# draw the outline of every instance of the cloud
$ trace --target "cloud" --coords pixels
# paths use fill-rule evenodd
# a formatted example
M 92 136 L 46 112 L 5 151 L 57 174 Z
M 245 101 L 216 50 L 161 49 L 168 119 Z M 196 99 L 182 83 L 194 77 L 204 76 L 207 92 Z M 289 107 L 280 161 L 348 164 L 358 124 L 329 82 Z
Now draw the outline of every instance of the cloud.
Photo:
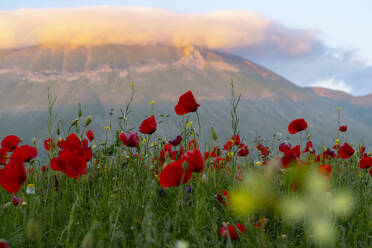
M 287 56 L 302 56 L 312 53 L 319 43 L 316 31 L 290 29 L 252 12 L 236 10 L 215 12 L 203 14 L 189 14 L 177 13 L 160 9 L 140 7 L 86 7 L 84 8 L 62 9 L 24 9 L 12 11 L 0 11 L 0 48 L 9 48 L 29 46 L 43 44 L 59 44 L 76 46 L 81 45 L 99 45 L 109 43 L 131 45 L 167 44 L 180 47 L 187 46 L 198 46 L 227 51 L 241 51 L 261 53 L 275 53 Z
M 352 93 L 352 87 L 348 85 L 343 81 L 338 81 L 334 78 L 329 78 L 327 79 L 318 81 L 310 85 L 310 86 L 317 87 L 321 87 L 328 88 L 330 89 L 343 91 L 348 93 Z

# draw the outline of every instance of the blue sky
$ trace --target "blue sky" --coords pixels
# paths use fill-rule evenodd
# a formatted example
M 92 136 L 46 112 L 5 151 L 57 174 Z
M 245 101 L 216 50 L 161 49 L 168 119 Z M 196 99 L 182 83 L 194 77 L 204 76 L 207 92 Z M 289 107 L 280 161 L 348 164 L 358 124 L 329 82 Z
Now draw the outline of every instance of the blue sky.
M 18 0 L 14 1 L 1 1 L 0 10 L 14 10 L 22 8 L 65 8 L 102 5 L 117 6 L 147 6 L 160 8 L 183 13 L 205 13 L 220 10 L 235 9 L 252 11 L 292 29 L 316 30 L 319 38 L 329 50 L 340 54 L 341 60 L 336 63 L 333 57 L 328 75 L 322 71 L 318 77 L 302 76 L 289 70 L 296 70 L 296 63 L 302 66 L 298 71 L 305 70 L 308 64 L 315 63 L 307 58 L 300 61 L 290 61 L 286 62 L 269 58 L 255 58 L 254 60 L 263 64 L 301 85 L 309 85 L 316 84 L 334 87 L 349 91 L 355 94 L 372 93 L 372 79 L 369 87 L 368 84 L 369 76 L 372 76 L 370 65 L 372 65 L 372 34 L 370 30 L 372 26 L 372 1 L 366 0 L 326 0 L 299 1 L 293 0 L 262 0 L 258 1 L 250 0 L 239 1 L 229 0 L 196 0 L 181 1 L 167 0 L 151 1 L 111 0 L 60 0 L 56 1 L 46 0 Z M 344 72 L 344 65 L 339 64 L 346 61 L 345 56 L 351 56 L 352 60 L 361 61 L 357 69 L 353 66 L 349 74 L 339 78 L 336 67 Z M 355 82 L 355 79 L 361 80 L 361 83 Z M 322 62 L 327 59 L 323 57 Z

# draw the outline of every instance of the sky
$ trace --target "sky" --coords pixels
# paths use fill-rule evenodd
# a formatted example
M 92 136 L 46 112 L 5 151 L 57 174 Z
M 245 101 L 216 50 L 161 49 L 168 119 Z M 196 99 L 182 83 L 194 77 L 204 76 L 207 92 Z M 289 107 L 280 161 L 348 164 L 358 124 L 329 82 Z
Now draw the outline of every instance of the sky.
M 24 9 L 59 8 L 73 8 L 89 6 L 143 6 L 166 10 L 166 15 L 147 12 L 145 14 L 156 19 L 160 16 L 166 16 L 175 20 L 180 19 L 180 24 L 187 30 L 192 27 L 187 25 L 185 20 L 194 19 L 200 21 L 208 20 L 204 24 L 217 32 L 212 25 L 219 26 L 220 21 L 228 19 L 228 29 L 240 28 L 245 36 L 237 36 L 228 30 L 223 30 L 224 34 L 228 34 L 231 38 L 227 42 L 204 42 L 210 37 L 205 37 L 202 43 L 194 37 L 189 40 L 193 42 L 197 41 L 197 45 L 205 45 L 209 47 L 234 53 L 252 60 L 269 68 L 301 86 L 322 86 L 346 91 L 355 95 L 361 95 L 372 93 L 372 34 L 370 30 L 372 26 L 372 1 L 366 0 L 331 0 L 325 1 L 317 0 L 307 1 L 285 0 L 262 0 L 258 1 L 250 0 L 239 1 L 229 0 L 178 1 L 170 0 L 147 1 L 115 0 L 61 0 L 55 1 L 43 0 L 0 1 L 0 27 L 13 22 L 16 15 L 5 16 L 14 10 Z M 252 34 L 263 39 L 245 38 Z M 241 15 L 241 19 L 236 20 L 230 15 Z M 193 35 L 202 35 L 207 30 L 202 30 Z M 25 15 L 34 16 L 29 13 L 17 12 Z M 245 39 L 244 42 L 232 39 Z M 232 14 L 227 10 L 235 10 Z M 27 25 L 22 22 L 18 25 Z

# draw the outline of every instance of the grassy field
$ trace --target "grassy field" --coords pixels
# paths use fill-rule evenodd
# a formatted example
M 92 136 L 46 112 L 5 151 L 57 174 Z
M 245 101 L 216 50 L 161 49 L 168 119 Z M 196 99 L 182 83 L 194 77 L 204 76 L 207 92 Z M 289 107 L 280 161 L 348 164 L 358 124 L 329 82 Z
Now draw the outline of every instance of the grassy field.
M 295 144 L 284 152 L 279 151 L 278 144 L 285 142 L 276 136 L 274 141 L 262 141 L 262 146 L 249 148 L 249 155 L 239 151 L 247 149 L 236 140 L 239 129 L 239 120 L 235 113 L 240 99 L 232 94 L 231 129 L 232 140 L 227 141 L 226 149 L 220 147 L 221 154 L 213 151 L 219 135 L 211 131 L 211 142 L 198 144 L 199 117 L 192 111 L 181 116 L 179 121 L 181 142 L 178 146 L 167 145 L 169 140 L 154 134 L 139 134 L 138 145 L 129 146 L 123 136 L 130 128 L 138 131 L 139 127 L 127 127 L 126 121 L 130 116 L 130 100 L 116 126 L 113 119 L 104 130 L 92 130 L 96 132 L 105 132 L 106 140 L 93 140 L 82 148 L 92 151 L 92 156 L 86 164 L 74 165 L 78 158 L 72 157 L 68 166 L 86 166 L 76 178 L 71 177 L 72 172 L 55 170 L 49 161 L 62 156 L 60 151 L 68 148 L 50 142 L 48 154 L 49 158 L 36 157 L 24 164 L 27 171 L 27 179 L 14 195 L 0 188 L 0 238 L 11 247 L 258 247 L 372 247 L 372 178 L 367 169 L 360 169 L 360 160 L 366 156 L 360 145 L 352 144 L 354 152 L 348 151 L 349 157 L 343 158 L 344 143 L 349 142 L 345 133 L 340 132 L 334 148 L 325 153 L 326 148 L 309 148 L 303 152 L 308 141 L 304 130 L 297 132 L 300 154 L 294 150 Z M 52 111 L 54 100 L 50 98 L 50 136 L 55 142 L 67 139 L 69 133 L 74 133 L 84 140 L 91 120 L 79 114 L 69 127 L 60 127 Z M 190 161 L 179 155 L 190 150 L 197 150 L 198 145 L 203 155 L 203 169 L 190 172 L 191 178 L 187 181 L 188 171 L 195 161 Z M 176 161 L 181 161 L 181 167 L 173 166 L 174 170 L 183 170 L 182 176 L 176 180 L 177 172 L 165 174 L 162 170 Z M 244 232 L 234 229 L 240 235 L 236 237 L 223 227 L 238 223 L 244 227 Z M 177 185 L 166 187 L 158 182 L 161 177 Z M 149 111 L 143 119 L 157 114 Z M 171 155 L 169 148 L 180 153 Z M 40 155 L 45 147 L 37 147 Z M 0 174 L 0 182 L 5 175 Z M 10 160 L 10 151 L 6 158 Z M 224 189 L 227 193 L 228 197 L 223 194 Z M 34 187 L 35 193 L 29 192 Z

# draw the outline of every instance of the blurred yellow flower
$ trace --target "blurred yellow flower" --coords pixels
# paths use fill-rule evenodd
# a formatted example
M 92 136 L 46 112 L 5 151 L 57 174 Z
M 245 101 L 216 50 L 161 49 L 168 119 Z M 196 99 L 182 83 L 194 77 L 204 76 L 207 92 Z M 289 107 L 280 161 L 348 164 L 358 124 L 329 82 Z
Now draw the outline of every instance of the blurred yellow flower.
M 153 99 L 150 103 L 150 105 L 153 105 L 155 102 Z
M 194 124 L 193 123 L 191 120 L 187 125 L 186 123 L 186 127 L 190 127 Z

